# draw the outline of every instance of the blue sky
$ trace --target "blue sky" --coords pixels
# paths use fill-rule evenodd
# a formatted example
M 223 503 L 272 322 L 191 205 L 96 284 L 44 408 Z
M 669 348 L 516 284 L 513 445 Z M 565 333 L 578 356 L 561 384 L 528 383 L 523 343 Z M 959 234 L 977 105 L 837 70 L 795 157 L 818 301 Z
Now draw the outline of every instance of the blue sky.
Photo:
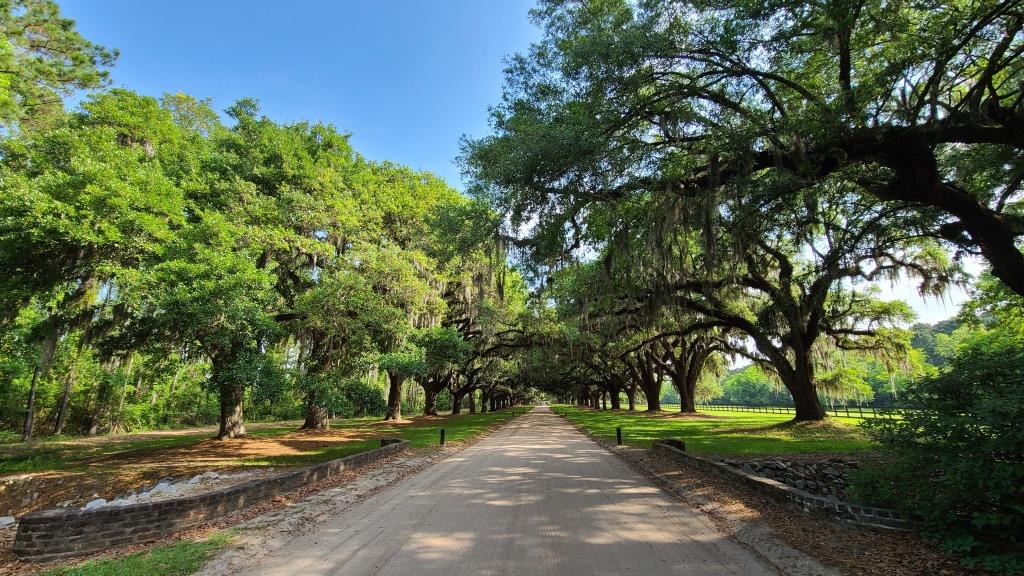
M 500 100 L 504 56 L 524 50 L 540 35 L 527 16 L 533 0 L 301 0 L 285 3 L 254 0 L 180 0 L 160 2 L 133 0 L 58 0 L 64 13 L 75 20 L 84 37 L 122 52 L 112 72 L 113 84 L 153 96 L 179 91 L 211 99 L 220 111 L 240 97 L 256 97 L 267 115 L 279 121 L 320 120 L 352 133 L 353 146 L 366 157 L 377 160 L 387 159 L 436 173 L 461 190 L 460 172 L 454 163 L 461 134 L 480 136 L 487 132 L 487 107 Z
M 320 120 L 352 133 L 353 146 L 366 157 L 376 160 L 388 159 L 441 176 L 457 188 L 463 188 L 455 161 L 460 135 L 482 136 L 487 132 L 487 107 L 500 101 L 504 57 L 524 50 L 541 35 L 527 17 L 534 0 L 298 0 L 285 4 L 259 0 L 182 0 L 159 2 L 136 0 L 58 0 L 65 14 L 75 19 L 84 37 L 122 52 L 112 74 L 114 84 L 152 95 L 182 91 L 198 97 L 210 97 L 220 111 L 242 96 L 258 98 L 265 114 L 279 121 Z M 881 285 L 883 297 L 904 299 L 913 306 L 921 321 L 933 322 L 952 316 L 967 294 L 956 288 L 944 299 L 921 299 L 908 281 Z

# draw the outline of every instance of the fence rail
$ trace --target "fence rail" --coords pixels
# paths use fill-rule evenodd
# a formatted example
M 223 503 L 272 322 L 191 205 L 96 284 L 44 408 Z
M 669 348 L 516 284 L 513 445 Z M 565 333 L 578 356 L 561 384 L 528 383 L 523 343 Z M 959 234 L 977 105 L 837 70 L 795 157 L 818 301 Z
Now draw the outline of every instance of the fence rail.
M 862 418 L 886 418 L 890 419 L 901 418 L 905 413 L 914 410 L 909 408 L 895 407 L 836 406 L 823 406 L 825 412 L 829 415 Z M 795 414 L 795 408 L 791 406 L 770 406 L 707 404 L 697 404 L 698 410 L 713 411 L 729 411 L 752 412 L 780 414 Z

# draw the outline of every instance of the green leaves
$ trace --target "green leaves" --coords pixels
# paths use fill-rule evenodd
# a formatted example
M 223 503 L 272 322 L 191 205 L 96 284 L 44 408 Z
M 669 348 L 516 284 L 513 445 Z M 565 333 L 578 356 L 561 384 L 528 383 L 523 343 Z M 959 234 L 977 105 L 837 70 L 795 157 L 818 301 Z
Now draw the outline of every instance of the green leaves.
M 74 289 L 74 284 L 95 277 L 109 282 L 153 262 L 162 244 L 170 240 L 185 218 L 185 199 L 174 178 L 168 175 L 161 154 L 176 130 L 168 115 L 163 115 L 154 101 L 126 91 L 117 91 L 90 99 L 82 112 L 69 117 L 65 125 L 49 130 L 24 133 L 0 142 L 0 265 L 9 272 L 2 281 L 7 310 L 21 306 L 33 295 Z M 150 111 L 150 132 L 124 132 L 127 128 L 118 124 L 118 116 L 104 111 L 123 109 L 129 117 L 143 109 Z
M 0 80 L 0 124 L 8 129 L 16 125 L 26 128 L 37 128 L 59 119 L 63 108 L 63 97 L 68 96 L 76 90 L 86 90 L 104 86 L 107 82 L 108 73 L 104 68 L 111 66 L 117 57 L 117 52 L 92 43 L 84 38 L 75 30 L 73 21 L 61 16 L 57 4 L 51 0 L 2 0 L 0 4 Z
M 900 457 L 883 464 L 879 470 L 858 479 L 856 488 L 861 495 L 887 505 L 914 510 L 924 518 L 926 532 L 940 540 L 949 551 L 965 555 L 996 573 L 1015 574 L 1024 561 L 1019 552 L 1019 535 L 1022 529 L 1020 503 L 1024 469 L 1020 456 L 1024 451 L 1024 435 L 1019 424 L 1024 403 L 1024 324 L 1018 319 L 1005 321 L 993 329 L 977 329 L 963 338 L 944 372 L 911 385 L 907 397 L 922 410 L 906 413 L 901 420 L 870 423 L 874 434 Z M 917 463 L 913 468 L 906 468 L 901 461 Z

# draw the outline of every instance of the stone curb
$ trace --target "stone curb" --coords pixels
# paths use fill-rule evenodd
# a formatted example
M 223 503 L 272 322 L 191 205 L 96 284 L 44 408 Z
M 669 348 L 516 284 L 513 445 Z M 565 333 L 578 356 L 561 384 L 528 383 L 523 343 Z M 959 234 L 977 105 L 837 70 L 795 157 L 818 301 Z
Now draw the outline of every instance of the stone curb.
M 806 513 L 828 517 L 852 524 L 869 527 L 903 531 L 908 531 L 914 528 L 913 522 L 895 510 L 862 506 L 815 495 L 777 481 L 745 472 L 723 463 L 717 462 L 685 452 L 678 447 L 679 440 L 656 440 L 652 447 L 672 454 L 692 466 L 704 472 L 715 474 L 724 479 L 739 482 L 766 496 L 782 504 L 796 508 Z
M 51 509 L 27 514 L 20 519 L 13 547 L 14 554 L 20 558 L 36 562 L 49 561 L 94 553 L 113 547 L 147 542 L 228 516 L 258 502 L 271 498 L 402 451 L 409 446 L 406 440 L 384 439 L 381 447 L 342 458 L 250 481 L 201 494 L 152 502 L 84 510 Z

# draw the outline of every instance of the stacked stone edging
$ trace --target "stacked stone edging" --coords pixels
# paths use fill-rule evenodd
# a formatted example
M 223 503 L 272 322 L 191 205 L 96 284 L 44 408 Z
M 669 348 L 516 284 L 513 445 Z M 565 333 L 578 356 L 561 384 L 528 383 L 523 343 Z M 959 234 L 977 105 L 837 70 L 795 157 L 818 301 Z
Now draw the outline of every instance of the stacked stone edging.
M 909 530 L 913 528 L 913 522 L 894 510 L 856 505 L 830 498 L 818 496 L 774 480 L 745 472 L 723 463 L 714 461 L 685 452 L 677 446 L 678 440 L 655 441 L 654 447 L 671 453 L 703 472 L 709 472 L 731 481 L 738 480 L 755 491 L 785 505 L 797 508 L 807 513 L 825 516 L 858 525 L 897 530 Z
M 318 464 L 192 496 L 121 506 L 110 506 L 85 510 L 52 509 L 30 513 L 20 519 L 13 547 L 15 556 L 33 561 L 46 561 L 88 554 L 123 545 L 144 543 L 209 522 L 222 519 L 250 505 L 291 491 L 404 450 L 408 445 L 408 441 L 389 439 L 379 448 Z

